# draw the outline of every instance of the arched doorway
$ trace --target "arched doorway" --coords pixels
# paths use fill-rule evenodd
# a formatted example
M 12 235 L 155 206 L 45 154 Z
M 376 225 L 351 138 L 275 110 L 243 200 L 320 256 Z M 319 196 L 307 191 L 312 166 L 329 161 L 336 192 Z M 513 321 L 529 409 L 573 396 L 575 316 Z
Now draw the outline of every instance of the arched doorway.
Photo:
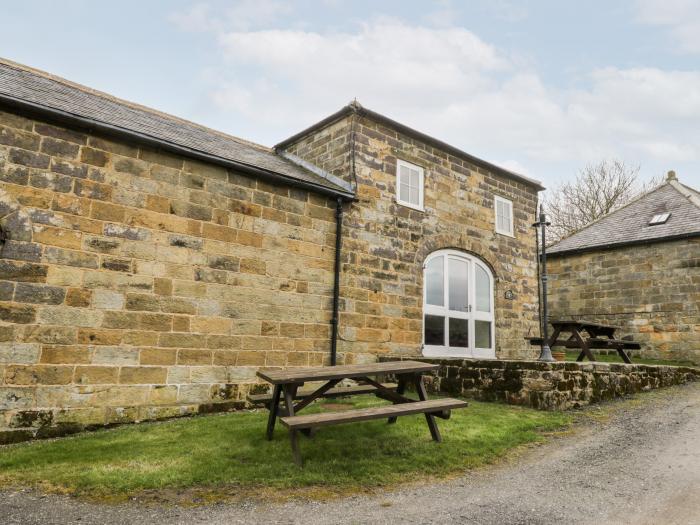
M 494 300 L 494 279 L 490 268 L 482 261 L 476 257 L 456 250 L 439 250 L 427 256 L 424 266 L 423 343 L 423 352 L 425 356 L 474 357 L 495 358 Z

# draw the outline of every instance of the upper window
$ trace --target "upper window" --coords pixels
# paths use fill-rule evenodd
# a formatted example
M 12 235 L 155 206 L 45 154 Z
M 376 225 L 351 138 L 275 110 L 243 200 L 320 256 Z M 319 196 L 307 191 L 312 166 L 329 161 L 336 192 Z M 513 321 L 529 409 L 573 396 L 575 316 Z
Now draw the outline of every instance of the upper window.
M 649 222 L 649 225 L 654 225 L 663 224 L 667 222 L 670 216 L 670 213 L 660 213 L 662 214 L 657 214 L 653 216 Z
M 423 212 L 424 176 L 423 168 L 398 159 L 397 160 L 396 200 L 399 204 L 419 210 Z
M 496 233 L 502 234 L 510 236 L 514 236 L 513 217 L 513 209 L 512 202 L 499 196 L 495 196 L 494 206 L 495 212 L 495 229 Z

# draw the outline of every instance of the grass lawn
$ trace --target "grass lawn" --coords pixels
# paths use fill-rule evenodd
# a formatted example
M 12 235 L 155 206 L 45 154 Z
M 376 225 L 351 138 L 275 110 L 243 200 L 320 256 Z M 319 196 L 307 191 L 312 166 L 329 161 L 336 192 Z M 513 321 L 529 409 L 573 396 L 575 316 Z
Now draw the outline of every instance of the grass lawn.
M 300 435 L 305 468 L 299 469 L 293 463 L 286 429 L 277 427 L 273 442 L 264 440 L 267 411 L 241 412 L 127 426 L 58 439 L 0 447 L 0 484 L 7 486 L 29 486 L 99 498 L 120 499 L 153 491 L 211 490 L 241 495 L 264 495 L 266 491 L 282 494 L 301 490 L 310 495 L 336 494 L 367 490 L 430 477 L 444 477 L 494 461 L 519 445 L 544 440 L 543 432 L 561 429 L 572 423 L 572 415 L 556 412 L 546 412 L 498 404 L 471 402 L 469 408 L 453 411 L 451 420 L 437 420 L 443 436 L 443 444 L 433 443 L 423 415 L 402 417 L 392 426 L 382 420 L 324 428 L 311 440 Z M 372 396 L 362 396 L 349 400 L 333 400 L 335 411 L 338 403 L 366 407 L 386 403 Z
M 666 365 L 669 366 L 688 366 L 692 367 L 696 365 L 689 361 L 666 360 L 646 358 L 636 358 L 633 350 L 630 354 L 631 359 L 634 364 Z M 608 363 L 624 363 L 617 353 L 613 354 L 600 354 L 594 353 L 597 361 Z M 579 352 L 576 351 L 566 352 L 566 361 L 575 361 L 578 356 Z M 584 362 L 588 362 L 586 359 Z

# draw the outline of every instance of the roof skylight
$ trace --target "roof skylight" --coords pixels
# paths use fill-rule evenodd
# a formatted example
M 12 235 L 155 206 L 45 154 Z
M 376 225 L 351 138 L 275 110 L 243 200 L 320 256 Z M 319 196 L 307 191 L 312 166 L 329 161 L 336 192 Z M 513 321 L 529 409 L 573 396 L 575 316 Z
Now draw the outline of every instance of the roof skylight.
M 655 225 L 662 224 L 666 223 L 669 218 L 671 214 L 667 212 L 668 213 L 663 213 L 654 215 L 649 222 L 649 225 Z

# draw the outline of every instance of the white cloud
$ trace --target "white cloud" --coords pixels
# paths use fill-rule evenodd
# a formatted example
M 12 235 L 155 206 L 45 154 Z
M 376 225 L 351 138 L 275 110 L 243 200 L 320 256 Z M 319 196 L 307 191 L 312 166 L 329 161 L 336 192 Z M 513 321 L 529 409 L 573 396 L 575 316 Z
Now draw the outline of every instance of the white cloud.
M 220 32 L 226 29 L 248 30 L 268 24 L 290 13 L 292 8 L 291 4 L 278 0 L 237 0 L 220 12 L 213 10 L 208 3 L 196 3 L 187 9 L 171 13 L 168 18 L 175 25 L 182 30 L 190 32 L 204 32 L 209 31 Z
M 363 25 L 358 33 L 332 33 L 326 34 L 289 30 L 270 30 L 250 32 L 231 32 L 222 34 L 219 40 L 228 58 L 237 61 L 268 64 L 289 71 L 307 62 L 309 55 L 316 60 L 324 60 L 323 66 L 352 71 L 359 68 L 375 67 L 381 65 L 388 67 L 420 67 L 416 79 L 423 81 L 426 66 L 448 74 L 447 81 L 451 81 L 454 75 L 482 69 L 491 70 L 502 69 L 507 63 L 492 46 L 485 43 L 472 33 L 460 28 L 434 29 L 407 25 L 393 19 L 383 19 Z M 406 70 L 405 81 L 410 82 L 412 70 Z M 442 78 L 434 78 L 432 82 L 442 82 Z
M 238 0 L 226 9 L 226 21 L 229 26 L 239 30 L 248 29 L 271 23 L 280 18 L 286 16 L 292 12 L 292 6 L 289 2 L 276 0 Z
M 357 97 L 365 104 L 382 109 L 391 100 L 391 106 L 413 108 L 418 100 L 421 107 L 440 111 L 459 92 L 463 96 L 487 91 L 495 84 L 489 75 L 507 71 L 509 62 L 492 47 L 465 29 L 433 29 L 409 26 L 394 20 L 384 19 L 363 25 L 357 33 L 322 33 L 290 30 L 270 30 L 250 32 L 231 32 L 220 34 L 219 40 L 229 67 L 255 67 L 259 83 L 264 79 L 264 86 L 254 86 L 253 92 L 265 97 L 260 101 L 264 107 L 275 103 L 281 116 L 288 111 L 298 112 L 306 107 L 316 115 L 325 108 L 335 107 Z M 218 90 L 218 101 L 226 100 L 230 87 Z
M 655 68 L 626 69 L 610 67 L 592 71 L 584 78 L 585 88 L 565 89 L 548 86 L 537 72 L 464 28 L 415 26 L 396 19 L 381 18 L 366 22 L 355 31 L 337 32 L 302 31 L 294 29 L 222 30 L 215 33 L 223 58 L 219 79 L 212 86 L 212 99 L 219 109 L 278 132 L 279 140 L 330 114 L 356 97 L 366 106 L 489 160 L 504 159 L 502 164 L 518 172 L 538 174 L 532 167 L 547 163 L 580 165 L 612 156 L 640 164 L 649 159 L 663 163 L 698 160 L 700 136 L 700 72 L 667 71 Z
M 668 27 L 672 35 L 679 45 L 680 50 L 691 53 L 700 53 L 700 3 L 696 0 L 638 0 L 637 4 L 638 20 L 647 24 Z
M 168 20 L 182 30 L 188 32 L 202 32 L 222 29 L 214 18 L 209 5 L 204 3 L 199 3 L 192 5 L 189 9 L 172 13 L 168 16 Z

